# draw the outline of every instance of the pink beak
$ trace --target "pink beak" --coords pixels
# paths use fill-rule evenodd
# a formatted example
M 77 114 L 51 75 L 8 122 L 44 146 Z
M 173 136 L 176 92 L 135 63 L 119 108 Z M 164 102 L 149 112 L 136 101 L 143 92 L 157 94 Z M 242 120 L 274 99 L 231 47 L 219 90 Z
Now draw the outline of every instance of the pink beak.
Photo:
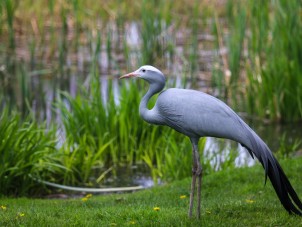
M 120 79 L 127 78 L 136 77 L 140 75 L 134 72 L 132 72 L 127 74 L 126 74 L 120 77 L 118 78 Z

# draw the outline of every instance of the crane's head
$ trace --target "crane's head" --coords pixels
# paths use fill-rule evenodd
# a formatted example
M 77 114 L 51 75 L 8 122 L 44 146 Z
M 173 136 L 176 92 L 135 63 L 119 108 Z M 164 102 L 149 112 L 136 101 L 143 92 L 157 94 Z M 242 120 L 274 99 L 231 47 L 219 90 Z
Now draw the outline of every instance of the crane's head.
M 154 67 L 149 65 L 141 66 L 141 67 L 135 71 L 122 76 L 118 79 L 129 78 L 141 78 L 145 80 L 151 84 L 152 83 L 153 83 L 159 84 L 157 83 L 164 84 L 166 80 L 165 77 L 161 71 Z

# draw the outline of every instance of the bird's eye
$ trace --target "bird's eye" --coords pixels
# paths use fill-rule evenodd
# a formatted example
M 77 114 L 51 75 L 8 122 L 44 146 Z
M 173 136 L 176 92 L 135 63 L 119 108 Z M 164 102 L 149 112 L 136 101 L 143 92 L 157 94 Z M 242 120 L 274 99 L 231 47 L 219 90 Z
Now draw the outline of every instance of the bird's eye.
M 144 69 L 142 69 L 142 72 L 145 73 L 147 71 Z

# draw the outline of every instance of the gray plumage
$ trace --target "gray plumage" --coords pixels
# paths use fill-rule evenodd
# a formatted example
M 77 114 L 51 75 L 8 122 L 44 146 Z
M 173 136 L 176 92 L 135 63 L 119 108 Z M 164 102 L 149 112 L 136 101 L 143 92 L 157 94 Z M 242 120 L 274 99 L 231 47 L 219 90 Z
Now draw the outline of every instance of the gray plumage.
M 199 177 L 198 186 L 198 206 L 197 215 L 200 216 L 200 194 L 202 169 L 199 160 L 197 148 L 198 141 L 200 137 L 216 137 L 230 139 L 235 141 L 246 147 L 252 157 L 256 156 L 265 169 L 265 182 L 268 176 L 282 204 L 287 211 L 298 215 L 302 215 L 302 204 L 296 193 L 282 169 L 280 165 L 268 147 L 258 135 L 228 106 L 223 102 L 216 98 L 205 93 L 193 90 L 172 88 L 162 91 L 165 85 L 165 77 L 159 70 L 152 66 L 146 66 L 141 67 L 134 72 L 123 76 L 120 78 L 137 77 L 146 80 L 150 85 L 149 90 L 142 99 L 139 109 L 141 117 L 146 121 L 152 124 L 163 125 L 168 126 L 189 137 L 191 140 L 193 148 L 193 169 L 192 190 L 190 198 L 190 203 L 189 216 L 192 215 L 193 198 L 194 194 L 196 177 Z M 155 94 L 161 92 L 158 97 L 155 105 L 150 111 L 147 107 L 148 101 Z

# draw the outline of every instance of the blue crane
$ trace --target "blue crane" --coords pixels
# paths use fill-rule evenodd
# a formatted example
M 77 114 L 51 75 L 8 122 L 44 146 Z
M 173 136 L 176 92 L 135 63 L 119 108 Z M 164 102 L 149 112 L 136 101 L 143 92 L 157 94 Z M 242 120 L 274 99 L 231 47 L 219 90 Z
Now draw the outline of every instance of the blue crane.
M 210 95 L 196 90 L 171 88 L 164 90 L 166 79 L 162 72 L 153 66 L 145 65 L 135 71 L 120 77 L 120 79 L 125 78 L 139 78 L 143 79 L 149 83 L 149 89 L 140 102 L 139 109 L 140 116 L 147 122 L 152 124 L 168 126 L 189 137 L 193 148 L 193 159 L 192 178 L 189 209 L 188 216 L 192 217 L 193 204 L 197 178 L 197 217 L 200 217 L 201 188 L 202 172 L 198 150 L 198 142 L 201 137 L 214 137 L 230 139 L 236 141 L 246 148 L 252 157 L 256 156 L 262 165 L 265 171 L 265 181 L 269 178 L 283 207 L 291 214 L 296 214 L 302 216 L 302 204 L 299 198 L 280 165 L 268 147 L 258 135 L 226 104 L 220 100 Z M 151 97 L 160 92 L 153 108 L 148 110 L 147 104 Z

